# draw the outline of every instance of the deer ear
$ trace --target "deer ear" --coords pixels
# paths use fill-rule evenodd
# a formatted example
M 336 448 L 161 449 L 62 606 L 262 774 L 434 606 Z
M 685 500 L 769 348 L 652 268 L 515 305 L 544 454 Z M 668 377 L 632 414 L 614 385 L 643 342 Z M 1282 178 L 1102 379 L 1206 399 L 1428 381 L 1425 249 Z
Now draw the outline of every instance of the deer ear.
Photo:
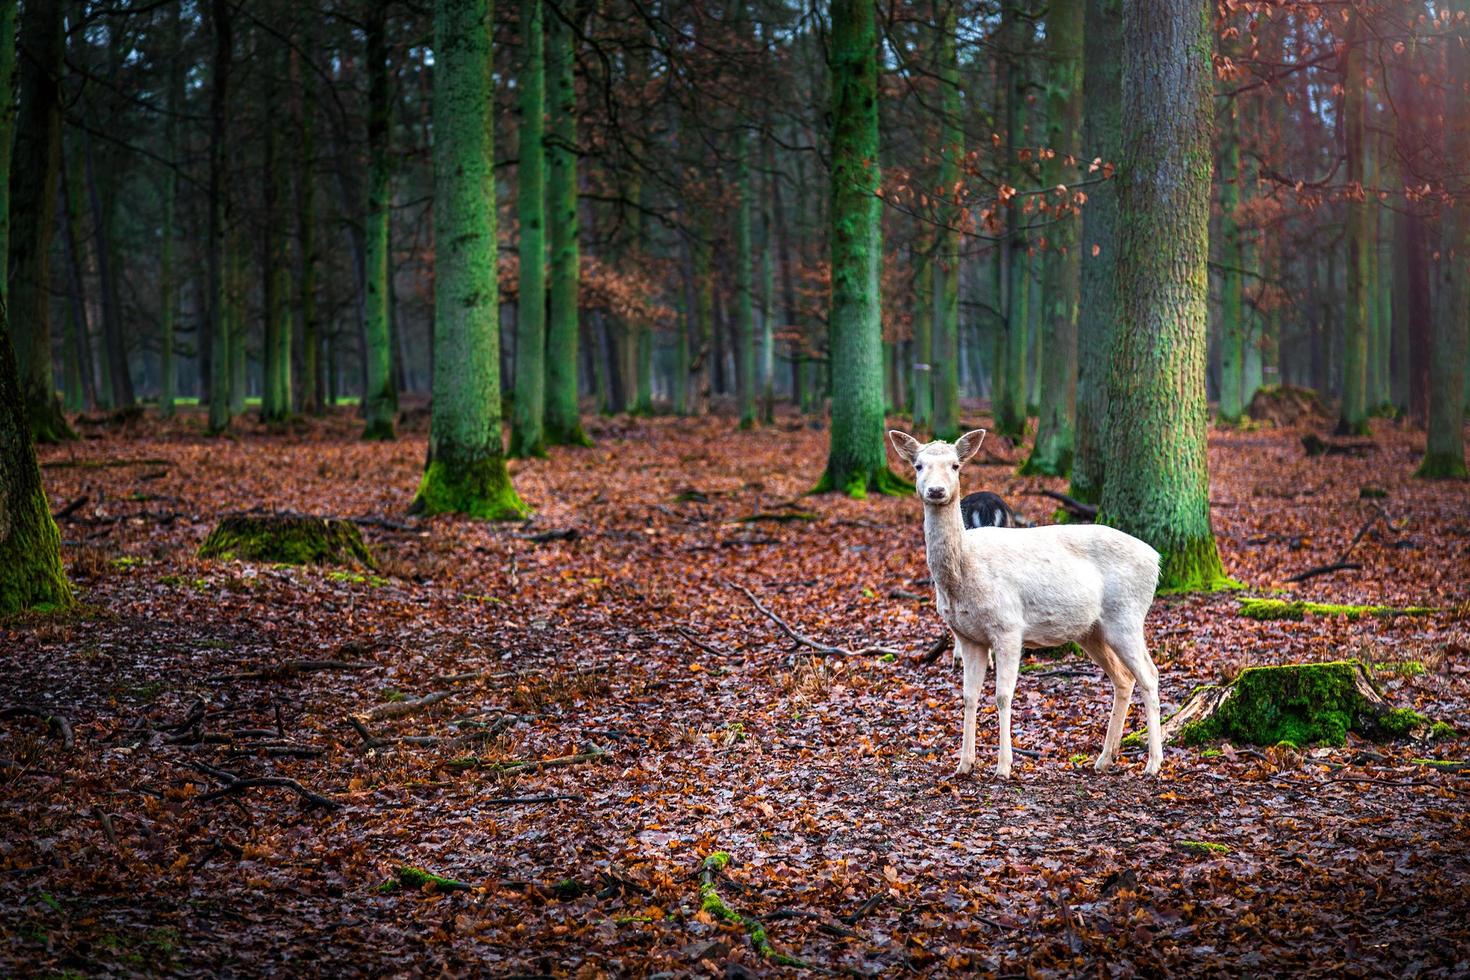
M 955 444 L 957 454 L 961 463 L 967 462 L 979 450 L 987 431 L 983 429 L 976 429 L 966 433 L 957 440 Z
M 895 450 L 901 458 L 912 464 L 922 445 L 918 441 L 908 434 L 899 430 L 889 430 L 888 435 Z

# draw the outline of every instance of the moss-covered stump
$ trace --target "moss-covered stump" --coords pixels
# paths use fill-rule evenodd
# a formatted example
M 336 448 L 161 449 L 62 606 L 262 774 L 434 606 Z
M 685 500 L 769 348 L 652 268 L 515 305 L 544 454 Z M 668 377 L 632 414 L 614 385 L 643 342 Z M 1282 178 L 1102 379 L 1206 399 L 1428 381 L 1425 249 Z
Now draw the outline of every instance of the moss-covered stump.
M 1240 600 L 1240 615 L 1248 618 L 1265 621 L 1279 620 L 1302 621 L 1308 613 L 1315 616 L 1342 616 L 1354 621 L 1369 616 L 1384 618 L 1403 616 L 1424 616 L 1436 611 L 1430 607 L 1396 607 L 1369 605 L 1350 605 L 1254 598 Z
M 1200 687 L 1163 726 L 1163 739 L 1189 746 L 1223 738 L 1239 744 L 1274 745 L 1286 742 L 1298 747 L 1314 744 L 1343 746 L 1349 730 L 1377 740 L 1428 733 L 1431 721 L 1413 710 L 1394 708 L 1375 685 L 1366 666 L 1353 660 L 1311 664 L 1293 664 L 1247 668 L 1229 685 Z
M 371 569 L 377 567 L 356 526 L 346 520 L 287 514 L 240 514 L 223 517 L 198 550 L 199 557 L 293 564 L 361 565 Z

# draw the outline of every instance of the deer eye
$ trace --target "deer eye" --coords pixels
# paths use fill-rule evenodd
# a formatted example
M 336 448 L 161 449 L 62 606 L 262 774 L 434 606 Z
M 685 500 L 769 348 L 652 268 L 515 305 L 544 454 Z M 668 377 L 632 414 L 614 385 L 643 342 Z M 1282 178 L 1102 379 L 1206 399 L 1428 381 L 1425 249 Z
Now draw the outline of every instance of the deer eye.
M 923 469 L 923 464 L 919 463 L 915 463 L 914 466 L 916 472 L 921 472 Z
M 954 471 L 958 471 L 960 469 L 960 465 L 959 463 L 955 463 L 952 467 Z

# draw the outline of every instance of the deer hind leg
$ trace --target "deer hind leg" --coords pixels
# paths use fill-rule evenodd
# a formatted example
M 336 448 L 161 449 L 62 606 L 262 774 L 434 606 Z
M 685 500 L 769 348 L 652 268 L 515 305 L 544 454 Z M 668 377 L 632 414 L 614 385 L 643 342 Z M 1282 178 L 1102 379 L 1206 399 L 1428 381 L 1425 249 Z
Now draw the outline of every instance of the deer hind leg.
M 1143 700 L 1147 721 L 1149 756 L 1145 771 L 1146 776 L 1158 773 L 1162 762 L 1162 751 L 1158 671 L 1148 652 L 1142 622 L 1122 628 L 1115 633 L 1105 633 L 1104 639 L 1136 680 Z
M 956 775 L 966 775 L 972 771 L 976 757 L 976 731 L 978 702 L 985 683 L 988 651 L 981 645 L 955 634 L 956 648 L 963 662 L 964 673 L 963 684 L 963 696 L 964 708 L 962 746 L 959 765 L 956 771 Z
M 1105 771 L 1119 755 L 1121 739 L 1135 684 L 1134 676 L 1102 638 L 1099 631 L 1095 630 L 1079 641 L 1090 658 L 1100 666 L 1113 685 L 1113 705 L 1104 740 L 1102 751 L 1095 763 L 1095 770 Z
M 993 648 L 996 665 L 995 683 L 996 687 L 996 700 L 999 728 L 999 742 L 998 759 L 995 772 L 999 778 L 1009 778 L 1012 761 L 1011 730 L 1011 708 L 1017 682 L 1022 652 L 1022 636 L 1018 633 L 996 638 Z

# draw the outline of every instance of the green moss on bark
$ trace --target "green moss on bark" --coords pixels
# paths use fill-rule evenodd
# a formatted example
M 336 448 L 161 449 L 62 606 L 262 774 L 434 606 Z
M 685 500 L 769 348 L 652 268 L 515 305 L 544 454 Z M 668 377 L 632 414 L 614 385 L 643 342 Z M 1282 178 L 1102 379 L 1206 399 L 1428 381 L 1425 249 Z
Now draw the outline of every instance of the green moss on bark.
M 199 558 L 233 559 L 298 565 L 313 564 L 358 565 L 376 569 L 376 562 L 354 524 L 346 520 L 294 515 L 234 515 L 223 518 L 199 548 Z
M 1297 601 L 1252 598 L 1241 600 L 1240 615 L 1258 620 L 1280 620 L 1301 621 L 1307 613 L 1322 616 L 1343 616 L 1353 621 L 1367 616 L 1384 617 L 1426 615 L 1435 611 L 1428 607 L 1396 607 L 1369 605 L 1344 605 Z
M 419 891 L 431 886 L 436 891 L 446 892 L 471 890 L 473 886 L 465 882 L 432 873 L 414 866 L 400 866 L 393 876 L 379 885 L 377 890 L 382 893 L 394 893 L 402 888 Z
M 1208 711 L 1178 727 L 1173 740 L 1188 746 L 1223 738 L 1241 744 L 1273 745 L 1285 742 L 1299 747 L 1315 744 L 1342 746 L 1350 730 L 1371 738 L 1402 738 L 1428 726 L 1430 721 L 1416 711 L 1388 706 L 1369 679 L 1364 666 L 1355 660 L 1313 664 L 1294 664 L 1247 668 L 1225 689 L 1205 688 L 1195 694 L 1218 702 Z M 1179 714 L 1190 710 L 1188 702 Z
M 486 520 L 521 520 L 530 516 L 531 510 L 520 498 L 513 487 L 503 458 L 493 457 L 454 465 L 444 460 L 434 460 L 426 468 L 411 512 L 424 514 L 455 513 Z
M 1464 458 L 1452 453 L 1427 453 L 1415 473 L 1416 477 L 1428 479 L 1465 479 L 1470 476 Z

